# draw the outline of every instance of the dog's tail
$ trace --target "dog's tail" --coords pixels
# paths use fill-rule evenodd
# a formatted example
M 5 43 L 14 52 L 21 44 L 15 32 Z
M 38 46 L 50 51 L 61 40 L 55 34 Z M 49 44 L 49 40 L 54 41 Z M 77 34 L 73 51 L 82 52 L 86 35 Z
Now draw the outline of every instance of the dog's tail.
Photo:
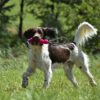
M 78 47 L 80 44 L 80 46 L 84 45 L 87 40 L 88 42 L 88 39 L 93 37 L 93 36 L 97 34 L 97 29 L 92 26 L 92 25 L 87 22 L 84 22 L 79 25 L 77 31 L 76 29 L 76 33 L 75 36 L 74 41 Z

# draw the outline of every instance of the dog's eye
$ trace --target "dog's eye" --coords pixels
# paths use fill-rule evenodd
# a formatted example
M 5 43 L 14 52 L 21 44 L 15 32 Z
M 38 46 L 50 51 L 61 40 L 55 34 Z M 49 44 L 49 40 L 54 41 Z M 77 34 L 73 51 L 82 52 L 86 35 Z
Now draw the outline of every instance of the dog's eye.
M 32 32 L 34 35 L 36 31 L 34 30 Z
M 43 34 L 43 31 L 40 29 L 36 31 L 40 34 Z

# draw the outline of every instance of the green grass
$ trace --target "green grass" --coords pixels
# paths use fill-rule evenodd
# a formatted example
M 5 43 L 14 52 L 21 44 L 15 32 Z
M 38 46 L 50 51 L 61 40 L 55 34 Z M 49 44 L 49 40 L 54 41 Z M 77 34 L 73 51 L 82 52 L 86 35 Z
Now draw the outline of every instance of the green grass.
M 11 48 L 5 51 L 5 50 L 0 48 L 0 100 L 100 100 L 100 60 L 100 56 L 96 59 L 91 56 L 90 55 L 91 61 L 91 68 L 90 66 L 91 71 L 93 74 L 97 83 L 97 86 L 95 87 L 91 87 L 87 79 L 84 74 L 80 72 L 77 68 L 74 68 L 74 73 L 76 77 L 79 84 L 79 86 L 78 88 L 74 88 L 72 84 L 70 82 L 65 76 L 62 68 L 58 69 L 57 68 L 54 72 L 52 81 L 49 88 L 47 89 L 42 88 L 44 78 L 43 76 L 43 72 L 42 72 L 39 70 L 32 76 L 29 78 L 29 84 L 27 88 L 25 89 L 24 90 L 21 86 L 22 75 L 25 70 L 27 66 L 27 54 L 26 50 L 25 52 L 23 51 L 27 49 L 22 47 L 18 47 L 16 48 Z M 37 26 L 39 26 L 41 22 L 31 15 L 27 14 L 24 17 L 24 30 L 30 27 Z M 16 12 L 19 12 L 19 0 L 10 0 L 9 4 L 8 5 L 12 4 L 16 4 L 12 11 L 7 13 L 9 13 L 9 15 L 14 15 L 18 13 Z M 13 28 L 15 30 L 17 29 L 15 27 L 19 28 L 18 27 L 19 22 L 18 18 L 14 21 L 13 21 L 11 26 L 10 28 L 12 32 Z M 17 7 L 18 9 L 16 9 Z M 21 49 L 23 50 L 20 50 Z
M 79 84 L 79 86 L 78 88 L 74 88 L 72 84 L 70 82 L 65 76 L 62 68 L 56 69 L 54 72 L 53 78 L 49 88 L 47 89 L 45 89 L 42 87 L 44 78 L 43 76 L 43 72 L 42 72 L 39 70 L 32 76 L 29 78 L 29 84 L 27 88 L 25 89 L 24 90 L 21 86 L 21 80 L 22 74 L 25 70 L 27 66 L 27 51 L 26 53 L 22 53 L 20 56 L 16 57 L 16 58 L 10 55 L 7 56 L 5 55 L 2 56 L 2 53 L 0 53 L 0 100 L 100 100 L 100 61 L 99 63 L 100 59 L 99 55 L 97 59 L 94 59 L 91 55 L 91 68 L 90 66 L 91 71 L 93 74 L 98 85 L 95 87 L 91 87 L 87 79 L 84 74 L 80 72 L 77 68 L 74 68 L 74 73 L 76 77 Z M 18 50 L 17 51 L 18 53 Z

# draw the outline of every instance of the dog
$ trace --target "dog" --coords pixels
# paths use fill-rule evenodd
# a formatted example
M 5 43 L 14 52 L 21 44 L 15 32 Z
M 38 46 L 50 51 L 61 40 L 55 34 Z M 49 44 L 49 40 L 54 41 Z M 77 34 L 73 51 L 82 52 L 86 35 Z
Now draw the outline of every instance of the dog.
M 94 86 L 96 85 L 96 83 L 89 69 L 89 61 L 88 57 L 79 47 L 79 46 L 83 46 L 88 39 L 93 37 L 93 36 L 97 34 L 97 29 L 93 27 L 90 23 L 86 22 L 81 22 L 83 23 L 80 23 L 76 31 L 75 35 L 74 42 L 70 43 L 50 43 L 48 39 L 46 39 L 46 36 L 50 37 L 54 37 L 55 35 L 56 34 L 54 29 L 52 28 L 44 27 L 39 27 L 26 30 L 23 35 L 26 38 L 29 45 L 29 59 L 28 66 L 27 70 L 23 73 L 22 80 L 22 87 L 25 88 L 28 86 L 28 77 L 32 75 L 35 71 L 37 67 L 38 68 L 41 69 L 44 73 L 44 82 L 43 87 L 48 88 L 50 84 L 52 77 L 54 65 L 57 63 L 59 64 L 60 62 L 63 66 L 63 68 L 67 77 L 72 83 L 75 87 L 78 87 L 78 84 L 72 72 L 73 67 L 74 63 L 83 73 L 85 73 L 88 78 L 91 85 Z

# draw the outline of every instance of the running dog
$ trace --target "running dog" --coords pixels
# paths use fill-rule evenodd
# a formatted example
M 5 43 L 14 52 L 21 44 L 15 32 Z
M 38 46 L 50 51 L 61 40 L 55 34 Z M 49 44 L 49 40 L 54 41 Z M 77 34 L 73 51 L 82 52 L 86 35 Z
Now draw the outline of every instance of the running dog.
M 75 34 L 74 42 L 70 43 L 63 44 L 51 43 L 46 39 L 46 36 L 53 37 L 54 37 L 55 33 L 55 32 L 52 28 L 44 27 L 46 28 L 40 27 L 34 28 L 26 30 L 23 35 L 26 38 L 29 45 L 29 59 L 28 66 L 27 70 L 23 73 L 22 80 L 22 87 L 26 88 L 28 84 L 28 77 L 32 75 L 35 72 L 36 68 L 40 68 L 44 73 L 44 85 L 42 85 L 46 88 L 48 88 L 50 84 L 52 78 L 52 74 L 55 63 L 59 63 L 63 64 L 63 68 L 67 77 L 73 84 L 76 88 L 78 85 L 78 84 L 72 72 L 73 67 L 74 63 L 81 71 L 85 73 L 88 78 L 90 83 L 92 86 L 96 85 L 96 83 L 89 69 L 89 61 L 88 56 L 78 47 L 84 45 L 87 40 L 97 34 L 97 29 L 93 27 L 90 23 L 86 22 L 82 22 L 78 27 Z

